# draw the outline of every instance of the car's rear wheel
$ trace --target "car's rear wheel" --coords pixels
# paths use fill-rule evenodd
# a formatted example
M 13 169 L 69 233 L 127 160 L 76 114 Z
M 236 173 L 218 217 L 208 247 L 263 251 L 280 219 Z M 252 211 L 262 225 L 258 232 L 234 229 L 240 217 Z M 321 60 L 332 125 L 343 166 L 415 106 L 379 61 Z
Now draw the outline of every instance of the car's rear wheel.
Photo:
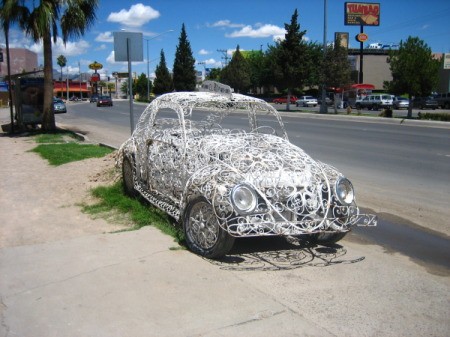
M 137 196 L 137 192 L 134 187 L 134 167 L 130 160 L 126 157 L 123 161 L 122 168 L 122 173 L 124 188 L 125 193 L 129 196 L 131 197 L 135 197 Z
M 220 227 L 212 205 L 203 197 L 198 197 L 189 202 L 189 203 L 184 214 L 184 223 L 183 225 L 186 242 L 190 250 L 199 255 L 212 259 L 221 257 L 227 254 L 231 249 L 234 243 L 235 238 L 229 235 L 225 230 Z
M 337 242 L 344 238 L 345 236 L 348 232 L 336 232 L 334 233 L 317 233 L 309 235 L 308 240 L 309 242 L 317 244 L 332 244 Z

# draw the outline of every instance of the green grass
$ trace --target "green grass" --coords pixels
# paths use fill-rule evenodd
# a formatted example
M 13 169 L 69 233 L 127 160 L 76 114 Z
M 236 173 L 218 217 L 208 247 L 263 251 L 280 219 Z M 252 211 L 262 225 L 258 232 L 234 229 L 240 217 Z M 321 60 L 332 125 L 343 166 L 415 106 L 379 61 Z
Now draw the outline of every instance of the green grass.
M 127 215 L 134 225 L 126 230 L 135 230 L 147 225 L 151 225 L 162 231 L 162 232 L 171 236 L 179 243 L 184 242 L 184 237 L 181 228 L 172 223 L 167 214 L 143 201 L 129 197 L 124 194 L 123 184 L 121 180 L 110 186 L 101 186 L 93 189 L 91 194 L 99 200 L 92 205 L 82 205 L 82 211 L 94 216 L 99 215 L 106 217 L 108 213 L 115 212 L 122 214 Z
M 43 133 L 36 136 L 34 138 L 35 141 L 40 144 L 49 143 L 64 143 L 74 141 L 76 141 L 76 137 L 73 133 L 69 132 L 57 132 L 55 133 Z
M 51 165 L 57 166 L 71 162 L 92 158 L 97 158 L 102 157 L 114 151 L 109 148 L 91 144 L 81 144 L 73 142 L 68 143 L 48 144 L 41 144 L 29 151 L 38 153 L 43 158 L 48 160 Z

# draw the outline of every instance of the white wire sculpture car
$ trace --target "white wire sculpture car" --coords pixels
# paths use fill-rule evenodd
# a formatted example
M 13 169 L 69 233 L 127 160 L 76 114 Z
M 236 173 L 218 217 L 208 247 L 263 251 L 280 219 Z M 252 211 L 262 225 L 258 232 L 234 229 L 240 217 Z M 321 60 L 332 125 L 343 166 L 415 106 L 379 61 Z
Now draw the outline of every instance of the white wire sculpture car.
M 120 147 L 117 165 L 122 168 L 125 191 L 130 195 L 141 195 L 152 204 L 166 212 L 182 224 L 187 245 L 195 253 L 210 258 L 218 258 L 229 253 L 236 237 L 263 236 L 294 236 L 307 235 L 309 242 L 324 243 L 338 242 L 355 225 L 376 225 L 376 216 L 361 214 L 355 203 L 353 187 L 349 180 L 331 166 L 314 160 L 301 149 L 289 142 L 283 123 L 276 109 L 262 100 L 234 93 L 218 84 L 210 84 L 221 92 L 181 92 L 165 94 L 152 101 L 142 114 L 131 137 Z

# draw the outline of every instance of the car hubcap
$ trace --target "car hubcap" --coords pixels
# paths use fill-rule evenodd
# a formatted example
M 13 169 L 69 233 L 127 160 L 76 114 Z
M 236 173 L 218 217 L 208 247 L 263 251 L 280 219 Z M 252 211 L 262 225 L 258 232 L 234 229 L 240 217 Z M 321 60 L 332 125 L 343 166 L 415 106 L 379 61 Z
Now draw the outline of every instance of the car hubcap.
M 214 246 L 218 240 L 219 226 L 218 222 L 216 218 L 211 205 L 205 202 L 199 202 L 194 205 L 190 211 L 187 232 L 191 239 L 195 244 L 203 249 L 208 249 Z

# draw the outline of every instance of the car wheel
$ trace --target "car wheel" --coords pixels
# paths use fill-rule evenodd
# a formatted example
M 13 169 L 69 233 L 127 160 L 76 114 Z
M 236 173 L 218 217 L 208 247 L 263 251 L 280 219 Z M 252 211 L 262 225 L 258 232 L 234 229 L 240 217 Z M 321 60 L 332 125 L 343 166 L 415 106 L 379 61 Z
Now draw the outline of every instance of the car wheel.
M 317 233 L 309 235 L 308 240 L 308 241 L 312 243 L 324 245 L 328 244 L 332 244 L 337 242 L 344 238 L 345 236 L 348 232 L 335 232 L 333 233 Z
M 134 187 L 134 167 L 130 160 L 128 158 L 124 158 L 122 165 L 122 175 L 124 187 L 125 194 L 133 198 L 137 196 L 138 194 Z
M 360 110 L 361 108 L 361 104 L 357 103 L 359 104 L 356 104 L 356 109 Z
M 204 257 L 213 259 L 222 257 L 230 251 L 234 243 L 235 238 L 229 235 L 225 230 L 220 227 L 212 205 L 203 197 L 198 197 L 191 201 L 187 206 L 184 215 L 184 229 L 185 239 L 189 249 L 195 253 Z

